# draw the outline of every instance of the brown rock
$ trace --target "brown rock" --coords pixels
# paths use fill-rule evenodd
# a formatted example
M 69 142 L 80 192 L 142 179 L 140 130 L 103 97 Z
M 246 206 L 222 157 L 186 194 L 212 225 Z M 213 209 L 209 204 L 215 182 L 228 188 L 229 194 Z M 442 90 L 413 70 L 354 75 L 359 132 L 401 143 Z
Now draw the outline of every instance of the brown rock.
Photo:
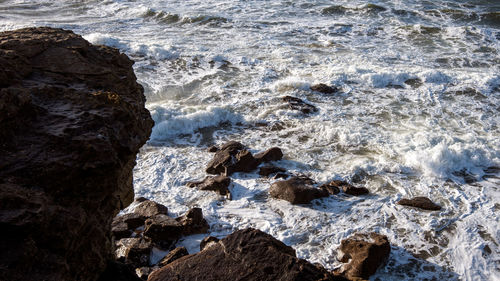
M 287 102 L 290 109 L 300 111 L 305 114 L 313 113 L 318 111 L 318 109 L 314 106 L 303 101 L 302 99 L 290 96 L 285 96 L 281 99 L 285 102 Z
M 331 280 L 346 280 L 342 278 L 334 276 L 325 269 L 314 265 L 302 259 L 296 257 L 294 249 L 286 245 L 267 234 L 255 229 L 246 229 L 237 231 L 200 252 L 196 254 L 183 257 L 171 263 L 152 273 L 149 277 L 148 281 L 185 280 L 214 280 L 223 281 L 246 280 L 252 281 L 299 280 L 306 280 L 311 281 L 320 280 L 324 281 Z
M 210 146 L 207 150 L 208 152 L 212 152 L 213 153 L 218 151 L 219 149 L 218 147 L 214 145 L 215 146 Z
M 156 266 L 152 267 L 146 267 L 146 266 L 144 267 L 136 268 L 135 273 L 136 271 L 136 275 L 141 279 L 139 280 L 147 280 L 149 275 L 155 270 L 156 270 L 160 267 Z
M 125 222 L 113 222 L 111 231 L 115 239 L 119 240 L 119 239 L 131 237 L 133 232 L 128 226 Z
M 133 201 L 132 171 L 138 150 L 148 140 L 153 123 L 148 111 L 144 108 L 145 99 L 142 86 L 138 84 L 132 68 L 133 62 L 114 48 L 92 45 L 71 31 L 42 27 L 0 32 L 0 220 L 1 229 L 0 236 L 0 280 L 96 280 L 105 269 L 113 252 L 110 232 L 112 218 Z
M 222 174 L 226 173 L 227 168 L 233 165 L 235 161 L 233 161 L 239 151 L 244 149 L 244 147 L 241 143 L 234 141 L 229 141 L 220 147 L 220 150 L 216 152 L 213 159 L 207 164 L 206 172 L 210 174 Z M 228 175 L 230 174 L 225 174 Z
M 431 210 L 436 211 L 441 209 L 441 206 L 438 205 L 432 202 L 429 198 L 425 197 L 415 197 L 411 199 L 401 199 L 397 204 L 402 205 L 414 207 L 426 210 Z
M 201 208 L 192 208 L 182 216 L 175 219 L 182 225 L 183 231 L 183 235 L 200 234 L 208 232 L 209 226 L 207 222 L 203 217 L 202 210 Z
M 218 176 L 207 176 L 203 181 L 195 182 L 188 182 L 186 185 L 189 187 L 196 187 L 200 189 L 201 190 L 209 190 L 216 191 L 220 194 L 222 195 L 226 195 L 230 194 L 229 190 L 229 186 L 231 182 L 231 178 L 224 176 L 220 175 Z
M 329 194 L 334 195 L 339 193 L 340 192 L 339 185 L 338 183 L 341 181 L 337 181 L 335 180 L 328 183 L 326 183 L 320 186 L 321 189 L 326 190 Z
M 368 279 L 388 258 L 390 254 L 390 245 L 386 236 L 375 233 L 357 233 L 346 239 L 341 241 L 339 260 L 344 263 L 349 261 L 349 263 L 342 266 L 337 272 L 352 280 L 358 278 Z
M 181 237 L 183 230 L 182 225 L 174 219 L 162 214 L 158 214 L 146 220 L 145 224 L 144 235 L 152 239 L 154 243 L 162 248 L 168 249 L 177 239 Z
M 260 167 L 259 174 L 259 175 L 267 177 L 272 174 L 278 173 L 282 173 L 286 172 L 286 170 L 282 168 L 270 165 L 265 165 L 267 166 Z
M 205 237 L 200 243 L 200 251 L 202 251 L 206 248 L 204 247 L 210 246 L 213 242 L 213 244 L 217 244 L 220 240 L 218 238 L 211 236 L 207 236 L 209 237 Z
M 316 84 L 310 87 L 311 90 L 314 91 L 326 94 L 332 94 L 338 91 L 339 90 L 335 87 L 329 86 L 325 84 L 321 83 L 320 84 Z
M 186 248 L 184 247 L 178 247 L 168 253 L 159 263 L 160 266 L 164 266 L 182 257 L 189 255 L 189 254 Z
M 294 204 L 305 204 L 315 199 L 329 196 L 328 192 L 324 190 L 316 188 L 312 186 L 313 181 L 311 179 L 300 177 L 294 177 L 283 181 L 279 181 L 272 184 L 270 190 L 270 195 L 275 198 L 280 199 L 286 200 Z
M 363 187 L 356 187 L 344 181 L 336 180 L 335 180 L 328 183 L 329 188 L 331 188 L 333 192 L 335 187 L 339 188 L 345 193 L 351 195 L 357 196 L 366 194 L 370 193 L 368 189 Z
M 143 215 L 135 213 L 130 213 L 121 215 L 114 218 L 111 225 L 112 229 L 113 236 L 114 234 L 115 239 L 119 239 L 129 237 L 132 235 L 134 229 L 139 228 L 137 227 L 143 226 L 146 219 Z
M 150 239 L 146 238 L 124 238 L 116 241 L 116 247 L 115 256 L 118 261 L 133 265 L 134 267 L 138 267 L 145 266 L 149 265 L 149 260 L 151 252 L 153 245 Z
M 133 212 L 145 218 L 149 218 L 154 216 L 158 214 L 161 214 L 168 215 L 168 208 L 165 206 L 159 203 L 149 200 L 145 200 L 136 206 Z
M 254 156 L 257 161 L 259 161 L 259 163 L 282 160 L 283 155 L 282 151 L 280 148 L 276 147 L 273 147 L 265 151 L 258 153 Z

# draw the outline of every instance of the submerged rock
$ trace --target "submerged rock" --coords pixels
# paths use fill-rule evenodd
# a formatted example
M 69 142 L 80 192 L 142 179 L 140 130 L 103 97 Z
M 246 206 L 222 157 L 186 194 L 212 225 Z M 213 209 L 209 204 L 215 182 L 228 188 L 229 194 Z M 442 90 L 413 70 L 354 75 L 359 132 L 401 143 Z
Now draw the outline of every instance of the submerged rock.
M 287 280 L 306 280 L 310 281 L 345 280 L 341 277 L 335 276 L 322 267 L 316 266 L 305 260 L 297 258 L 295 250 L 265 233 L 255 229 L 246 229 L 237 231 L 218 242 L 214 242 L 210 247 L 206 247 L 199 253 L 181 258 L 153 272 L 149 277 L 148 281 L 185 280 L 216 280 L 221 281 L 246 280 L 264 281 Z
M 290 96 L 285 96 L 281 99 L 285 102 L 288 103 L 288 107 L 293 110 L 297 110 L 300 111 L 305 114 L 313 113 L 318 111 L 318 109 L 314 106 L 303 101 L 302 99 Z
M 343 275 L 349 279 L 354 280 L 357 278 L 367 279 L 376 272 L 376 271 L 388 258 L 390 254 L 390 245 L 386 236 L 375 233 L 357 233 L 352 236 L 341 241 L 341 245 L 339 249 L 339 261 L 346 263 L 336 272 Z
M 0 32 L 0 205 L 1 211 L 0 280 L 96 280 L 105 269 L 113 252 L 111 237 L 111 222 L 114 216 L 133 201 L 132 171 L 139 148 L 145 143 L 151 132 L 153 121 L 144 106 L 145 102 L 142 86 L 138 84 L 132 68 L 133 62 L 114 48 L 103 46 L 93 46 L 80 36 L 66 30 L 43 27 Z
M 270 190 L 270 195 L 275 198 L 280 199 L 286 200 L 293 204 L 305 204 L 315 199 L 329 196 L 328 192 L 324 190 L 316 188 L 312 185 L 313 183 L 312 179 L 301 177 L 294 177 L 283 181 L 279 181 L 272 184 Z
M 401 199 L 398 203 L 399 205 L 403 205 L 413 207 L 420 208 L 420 209 L 436 211 L 441 209 L 441 206 L 438 205 L 431 201 L 429 198 L 425 197 L 415 197 L 411 199 Z
M 200 189 L 201 190 L 206 190 L 217 191 L 219 194 L 224 195 L 229 195 L 230 193 L 229 188 L 228 188 L 231 182 L 231 179 L 226 176 L 220 175 L 218 176 L 207 176 L 203 181 L 193 182 L 188 182 L 186 185 L 189 187 L 196 187 Z
M 314 91 L 326 94 L 332 94 L 339 91 L 338 90 L 336 87 L 329 86 L 325 84 L 321 83 L 313 85 L 309 88 L 313 91 Z
M 335 188 L 338 188 L 347 194 L 357 196 L 362 195 L 369 194 L 369 190 L 367 188 L 363 187 L 356 187 L 352 185 L 347 182 L 338 180 L 334 180 L 323 186 L 322 188 L 329 189 L 333 192 L 335 191 Z

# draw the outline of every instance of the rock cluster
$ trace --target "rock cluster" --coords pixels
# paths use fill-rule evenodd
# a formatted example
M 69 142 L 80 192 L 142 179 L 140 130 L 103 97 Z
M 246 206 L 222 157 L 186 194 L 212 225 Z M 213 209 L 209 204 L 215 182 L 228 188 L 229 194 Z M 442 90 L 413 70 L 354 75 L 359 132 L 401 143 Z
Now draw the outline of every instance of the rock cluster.
M 182 257 L 153 272 L 149 277 L 148 281 L 185 280 L 217 280 L 221 281 L 246 280 L 272 281 L 277 280 L 320 280 L 324 281 L 331 280 L 347 280 L 341 276 L 337 276 L 318 265 L 314 265 L 305 260 L 296 257 L 295 250 L 269 235 L 256 229 L 243 229 L 235 232 L 220 241 L 214 240 L 199 253 Z
M 93 46 L 80 36 L 65 30 L 42 27 L 0 32 L 0 222 L 1 227 L 0 238 L 0 280 L 96 280 L 108 264 L 119 270 L 124 268 L 112 262 L 112 242 L 109 234 L 112 217 L 133 201 L 132 172 L 138 150 L 148 140 L 153 123 L 148 111 L 144 108 L 145 100 L 142 86 L 138 84 L 132 68 L 133 62 L 114 48 L 103 46 Z
M 201 208 L 193 208 L 189 210 L 182 216 L 174 218 L 168 216 L 168 208 L 162 204 L 142 198 L 140 198 L 133 212 L 118 216 L 113 220 L 112 227 L 112 232 L 116 241 L 115 257 L 117 261 L 130 266 L 141 278 L 146 279 L 150 272 L 154 270 L 155 266 L 151 262 L 150 258 L 153 247 L 165 250 L 172 250 L 177 240 L 184 235 L 207 233 L 209 228 L 207 221 L 203 217 Z M 170 252 L 158 265 L 165 265 L 175 259 L 188 254 L 186 249 L 179 248 Z

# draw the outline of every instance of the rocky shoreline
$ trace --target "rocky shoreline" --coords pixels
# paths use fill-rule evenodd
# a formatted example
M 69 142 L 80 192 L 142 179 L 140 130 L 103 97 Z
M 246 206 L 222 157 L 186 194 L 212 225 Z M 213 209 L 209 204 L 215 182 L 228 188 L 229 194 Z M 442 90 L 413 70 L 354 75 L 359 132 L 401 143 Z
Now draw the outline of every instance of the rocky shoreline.
M 200 252 L 190 255 L 185 248 L 174 246 L 181 236 L 209 233 L 209 226 L 200 208 L 193 208 L 180 217 L 169 217 L 168 207 L 144 198 L 134 198 L 132 171 L 139 148 L 149 139 L 153 122 L 147 110 L 142 86 L 138 84 L 132 68 L 133 62 L 125 55 L 110 47 L 92 45 L 71 31 L 43 27 L 0 32 L 0 124 L 0 189 L 2 240 L 0 259 L 0 280 L 323 280 L 367 280 L 389 258 L 391 247 L 387 237 L 376 233 L 356 233 L 341 241 L 338 260 L 344 264 L 333 272 L 297 257 L 294 249 L 258 229 L 241 229 L 221 239 L 208 236 L 200 243 Z M 279 147 L 272 147 L 254 155 L 242 143 L 231 141 L 208 149 L 207 153 L 215 153 L 205 170 L 208 175 L 202 180 L 187 183 L 187 188 L 214 191 L 231 200 L 231 174 L 252 172 L 274 180 L 269 189 L 269 196 L 295 204 L 307 204 L 313 200 L 342 193 L 353 196 L 369 195 L 369 190 L 340 180 L 318 183 L 303 175 L 292 174 L 275 164 L 285 155 Z M 317 110 L 314 105 L 287 95 L 283 100 L 291 109 L 312 115 Z M 429 210 L 438 210 L 442 207 L 423 197 L 401 200 L 398 204 Z M 338 89 L 324 84 L 312 85 L 311 90 L 324 94 L 334 94 Z M 158 262 L 150 260 L 154 247 L 166 253 Z M 132 203 L 129 213 L 116 215 Z

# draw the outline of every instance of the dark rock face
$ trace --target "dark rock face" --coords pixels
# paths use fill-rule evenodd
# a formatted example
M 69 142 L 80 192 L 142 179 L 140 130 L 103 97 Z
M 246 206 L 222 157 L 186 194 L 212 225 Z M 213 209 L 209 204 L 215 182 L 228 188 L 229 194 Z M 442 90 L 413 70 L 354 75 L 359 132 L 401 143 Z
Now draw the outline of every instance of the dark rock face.
M 277 161 L 282 159 L 283 155 L 283 153 L 281 149 L 277 147 L 273 147 L 265 151 L 258 153 L 254 156 L 260 163 L 273 161 Z
M 0 280 L 96 280 L 112 257 L 112 246 L 110 232 L 111 220 L 119 211 L 133 201 L 132 172 L 138 150 L 149 137 L 153 122 L 144 105 L 145 99 L 142 86 L 137 83 L 132 67 L 133 62 L 113 48 L 102 46 L 94 46 L 70 31 L 48 28 L 29 28 L 0 33 L 0 224 L 1 228 L 0 265 Z
M 143 280 L 139 278 L 131 266 L 120 262 L 114 261 L 109 261 L 108 265 L 97 281 L 140 281 Z
M 401 199 L 397 204 L 402 205 L 414 207 L 426 210 L 430 210 L 435 211 L 442 209 L 440 208 L 442 207 L 432 202 L 429 198 L 425 197 L 415 197 L 411 199 Z
M 367 279 L 376 272 L 377 269 L 386 261 L 390 254 L 390 245 L 386 236 L 375 233 L 357 233 L 346 239 L 341 241 L 339 260 L 344 263 L 350 261 L 348 264 L 344 264 L 338 272 L 339 273 L 352 280 L 358 278 Z
M 273 281 L 278 280 L 346 280 L 342 278 L 334 276 L 322 267 L 318 267 L 302 259 L 298 259 L 293 248 L 289 247 L 267 234 L 255 229 L 246 229 L 237 231 L 200 252 L 196 254 L 183 257 L 153 272 L 149 277 L 148 281 L 185 280 L 217 280 L 222 281 L 245 280 Z
M 203 181 L 195 182 L 188 182 L 187 185 L 189 187 L 196 187 L 200 189 L 201 190 L 209 190 L 216 191 L 220 194 L 222 195 L 226 195 L 230 194 L 229 190 L 229 186 L 231 182 L 231 178 L 224 176 L 220 175 L 218 176 L 207 176 Z
M 189 255 L 189 254 L 186 248 L 184 247 L 178 247 L 168 253 L 159 263 L 160 266 L 164 266 L 182 257 Z
M 182 216 L 175 219 L 180 223 L 182 227 L 182 234 L 187 235 L 207 233 L 209 226 L 207 222 L 203 217 L 202 208 L 192 208 Z
M 325 84 L 321 83 L 320 84 L 316 84 L 311 86 L 310 88 L 313 92 L 314 91 L 326 94 L 332 94 L 338 91 L 339 90 L 335 87 L 329 86 Z
M 311 179 L 300 177 L 292 177 L 290 179 L 273 183 L 270 188 L 270 195 L 275 198 L 280 199 L 286 200 L 294 204 L 305 204 L 315 199 L 329 196 L 328 192 L 324 190 L 316 188 L 312 185 L 314 183 Z
M 288 103 L 288 107 L 293 110 L 297 110 L 300 111 L 305 114 L 313 113 L 318 111 L 318 109 L 314 106 L 303 101 L 302 99 L 290 96 L 285 96 L 281 99 L 285 102 Z

